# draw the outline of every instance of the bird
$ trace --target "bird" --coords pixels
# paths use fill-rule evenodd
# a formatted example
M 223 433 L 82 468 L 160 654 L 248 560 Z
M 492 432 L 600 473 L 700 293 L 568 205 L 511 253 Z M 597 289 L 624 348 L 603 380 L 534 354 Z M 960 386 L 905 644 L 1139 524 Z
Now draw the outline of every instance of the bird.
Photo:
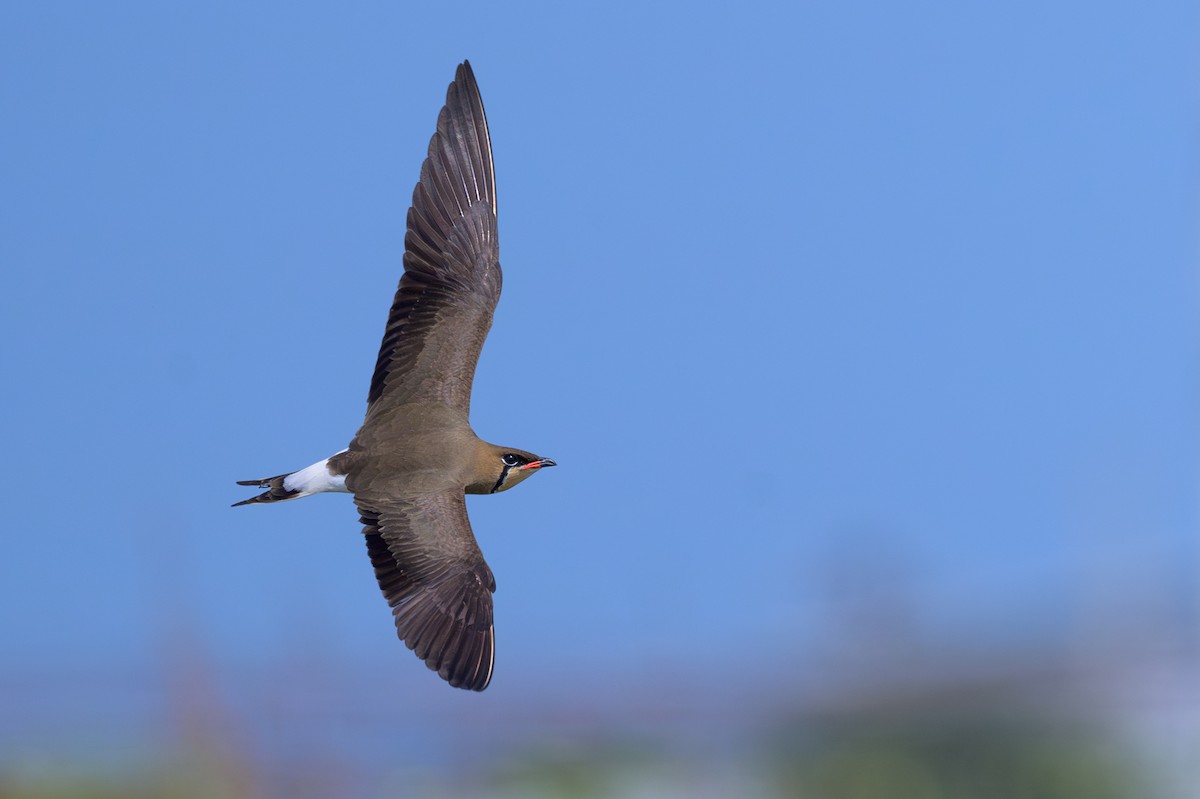
M 482 692 L 490 683 L 494 667 L 493 576 L 473 533 L 465 504 L 465 494 L 494 494 L 511 489 L 556 461 L 521 449 L 488 443 L 477 436 L 468 421 L 475 369 L 501 292 L 494 168 L 484 106 L 470 62 L 462 62 L 450 84 L 408 210 L 402 273 L 389 313 L 369 389 L 365 419 L 346 449 L 298 471 L 237 483 L 267 490 L 234 506 L 277 503 L 325 492 L 352 493 L 378 584 L 392 611 L 398 638 L 451 686 Z

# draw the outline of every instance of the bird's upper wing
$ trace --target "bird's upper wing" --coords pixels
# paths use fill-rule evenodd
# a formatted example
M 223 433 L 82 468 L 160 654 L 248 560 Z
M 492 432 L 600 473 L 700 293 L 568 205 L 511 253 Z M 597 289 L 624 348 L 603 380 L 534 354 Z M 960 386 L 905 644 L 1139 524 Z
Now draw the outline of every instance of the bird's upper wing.
M 493 607 L 494 578 L 474 538 L 467 515 L 463 493 L 460 489 L 421 495 L 403 500 L 357 493 L 355 497 L 378 582 L 393 611 L 399 637 L 429 666 L 453 686 L 482 691 L 491 680 L 494 658 Z
M 468 413 L 474 370 L 502 288 L 497 239 L 495 185 L 490 140 L 482 101 L 470 64 L 464 61 L 450 86 L 408 211 L 403 273 L 390 311 L 368 397 L 368 422 L 378 410 L 414 401 L 437 401 Z

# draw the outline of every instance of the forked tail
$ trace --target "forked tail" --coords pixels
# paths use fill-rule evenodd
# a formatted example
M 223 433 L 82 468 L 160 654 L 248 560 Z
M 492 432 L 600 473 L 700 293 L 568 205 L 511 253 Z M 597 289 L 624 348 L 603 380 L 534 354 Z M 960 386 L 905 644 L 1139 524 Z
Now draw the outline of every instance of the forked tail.
M 246 500 L 234 503 L 231 507 L 257 503 L 268 503 L 282 501 L 298 497 L 302 492 L 298 490 L 289 489 L 284 486 L 284 479 L 288 477 L 293 473 L 288 473 L 277 476 L 255 480 L 237 481 L 237 485 L 248 486 L 255 486 L 269 489 L 263 493 Z
M 343 450 L 335 455 L 295 472 L 254 480 L 238 481 L 238 485 L 265 488 L 269 490 L 252 498 L 233 504 L 233 507 L 258 503 L 270 503 L 300 498 L 322 492 L 350 492 L 346 485 L 346 475 L 356 455 Z

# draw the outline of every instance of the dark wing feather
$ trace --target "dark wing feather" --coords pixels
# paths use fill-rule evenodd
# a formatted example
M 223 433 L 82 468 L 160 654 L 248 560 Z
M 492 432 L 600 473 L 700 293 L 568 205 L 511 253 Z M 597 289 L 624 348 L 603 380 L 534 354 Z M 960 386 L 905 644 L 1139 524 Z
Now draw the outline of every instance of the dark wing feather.
M 408 500 L 374 498 L 356 494 L 368 549 L 380 587 L 393 610 L 398 636 L 433 670 L 455 687 L 481 691 L 490 683 L 494 659 L 493 604 L 494 578 L 481 553 L 470 528 L 462 490 L 418 496 Z
M 403 273 L 390 312 L 368 396 L 368 420 L 380 408 L 416 401 L 437 401 L 468 412 L 474 371 L 502 286 L 497 239 L 495 185 L 490 140 L 482 101 L 469 63 L 463 62 L 450 86 L 408 211 Z

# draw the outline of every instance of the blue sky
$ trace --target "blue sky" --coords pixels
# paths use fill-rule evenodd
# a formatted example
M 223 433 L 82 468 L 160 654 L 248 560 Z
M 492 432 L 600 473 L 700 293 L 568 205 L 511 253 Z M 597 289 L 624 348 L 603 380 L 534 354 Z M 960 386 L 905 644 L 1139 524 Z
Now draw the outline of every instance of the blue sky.
M 849 3 L 744 3 L 737 11 L 694 4 L 392 4 L 253 6 L 232 3 L 8 4 L 0 12 L 0 354 L 6 367 L 4 557 L 0 562 L 0 662 L 14 669 L 139 669 L 181 628 L 224 664 L 266 663 L 297 646 L 325 649 L 433 691 L 437 683 L 394 639 L 348 497 L 324 496 L 270 508 L 228 508 L 246 495 L 233 481 L 300 468 L 345 446 L 357 427 L 402 254 L 405 211 L 446 86 L 461 58 L 472 60 L 489 114 L 497 169 L 505 291 L 477 375 L 472 422 L 482 437 L 552 456 L 561 464 L 517 491 L 468 503 L 477 535 L 497 578 L 497 671 L 489 696 L 511 682 L 558 684 L 650 663 L 759 680 L 788 673 L 833 641 L 854 636 L 852 604 L 899 591 L 919 627 L 967 649 L 1053 645 L 1077 633 L 1084 615 L 1138 619 L 1147 606 L 1171 616 L 1194 602 L 1196 499 L 1197 12 L 1186 3 Z

